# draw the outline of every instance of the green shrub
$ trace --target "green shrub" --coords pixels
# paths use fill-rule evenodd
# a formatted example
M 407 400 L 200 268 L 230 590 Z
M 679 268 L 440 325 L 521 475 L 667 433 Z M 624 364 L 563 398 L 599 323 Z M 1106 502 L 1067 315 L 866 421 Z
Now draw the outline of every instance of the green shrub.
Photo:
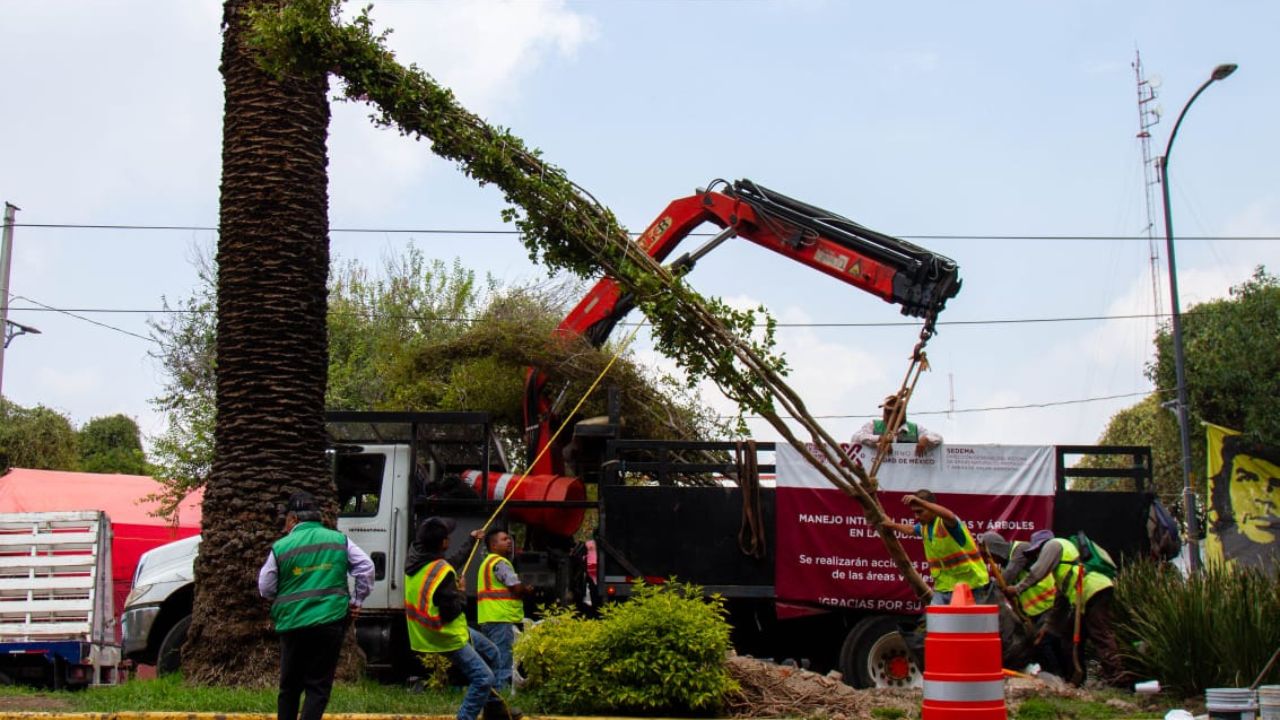
M 704 600 L 701 588 L 689 584 L 671 583 L 660 585 L 635 585 L 630 601 L 605 605 L 598 620 L 585 619 L 568 611 L 554 611 L 520 638 L 515 651 L 526 680 L 526 689 L 536 694 L 540 705 L 550 712 L 605 713 L 713 712 L 719 709 L 727 693 L 737 688 L 726 671 L 724 660 L 730 648 L 729 632 L 722 601 L 717 595 Z
M 1145 562 L 1126 565 L 1116 582 L 1115 623 L 1121 649 L 1130 668 L 1143 678 L 1159 679 L 1162 684 L 1189 695 L 1198 694 L 1208 687 L 1245 687 L 1252 683 L 1280 642 L 1280 569 L 1264 570 L 1212 564 L 1197 574 L 1186 578 L 1172 565 Z M 1273 671 L 1272 682 L 1280 675 L 1280 671 Z

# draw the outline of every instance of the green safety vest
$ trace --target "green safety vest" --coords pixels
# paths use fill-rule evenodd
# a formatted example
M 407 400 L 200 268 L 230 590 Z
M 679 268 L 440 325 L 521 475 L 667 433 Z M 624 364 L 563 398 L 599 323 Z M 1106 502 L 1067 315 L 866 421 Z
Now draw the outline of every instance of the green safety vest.
M 481 624 L 498 622 L 503 623 L 520 623 L 524 617 L 524 604 L 511 589 L 504 585 L 496 576 L 495 571 L 499 563 L 511 563 L 505 557 L 491 552 L 483 560 L 479 573 L 481 583 L 477 593 L 477 621 Z
M 896 441 L 907 443 L 917 443 L 919 436 L 917 424 L 910 422 L 904 422 L 900 428 Z M 873 433 L 878 436 L 883 435 L 887 429 L 885 421 L 881 420 L 875 420 L 873 426 Z
M 270 612 L 276 631 L 282 632 L 334 622 L 347 616 L 349 601 L 347 581 L 348 566 L 347 539 L 341 532 L 324 527 L 320 522 L 305 522 L 297 524 L 290 533 L 273 544 L 272 549 L 278 568 L 277 593 Z
M 1080 553 L 1075 544 L 1064 538 L 1054 538 L 1051 542 L 1055 541 L 1061 544 L 1063 548 L 1062 559 L 1053 572 L 1055 585 L 1058 591 L 1064 594 L 1073 606 L 1082 594 L 1085 605 L 1099 591 L 1113 586 L 1112 580 L 1101 573 L 1086 571 L 1082 563 L 1078 562 Z
M 941 517 L 936 517 L 928 528 L 921 528 L 925 553 L 934 582 L 934 590 L 941 592 L 951 592 L 957 583 L 967 583 L 973 590 L 989 584 L 989 574 L 973 539 L 963 522 L 958 522 L 959 540 L 951 534 Z
M 1046 576 L 1036 583 L 1030 586 L 1019 595 L 1020 604 L 1026 614 L 1030 617 L 1035 617 L 1051 609 L 1056 599 L 1057 589 L 1054 576 L 1051 574 Z M 1017 578 L 1011 579 L 1016 583 L 1028 575 L 1027 571 L 1022 571 Z M 1020 545 L 1022 541 L 1014 541 L 1010 548 L 1010 555 Z
M 443 559 L 438 559 L 421 568 L 417 573 L 406 577 L 404 603 L 410 646 L 416 652 L 440 653 L 449 652 L 463 648 L 470 640 L 465 614 L 461 614 L 446 623 L 442 618 L 439 609 L 434 602 L 435 591 L 445 582 L 455 582 L 456 573 L 451 565 Z

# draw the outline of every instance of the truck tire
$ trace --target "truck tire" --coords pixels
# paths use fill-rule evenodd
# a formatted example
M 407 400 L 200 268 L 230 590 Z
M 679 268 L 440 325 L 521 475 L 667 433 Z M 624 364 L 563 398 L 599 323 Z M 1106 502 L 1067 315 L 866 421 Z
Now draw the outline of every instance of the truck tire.
M 923 681 L 921 672 L 900 632 L 902 619 L 895 616 L 873 616 L 861 619 L 848 633 L 841 649 L 839 662 L 845 682 L 858 688 L 922 687 Z
M 166 634 L 159 647 L 156 662 L 157 675 L 162 675 L 179 671 L 181 664 L 181 649 L 186 640 L 188 630 L 191 623 L 191 616 L 187 615 L 174 624 Z

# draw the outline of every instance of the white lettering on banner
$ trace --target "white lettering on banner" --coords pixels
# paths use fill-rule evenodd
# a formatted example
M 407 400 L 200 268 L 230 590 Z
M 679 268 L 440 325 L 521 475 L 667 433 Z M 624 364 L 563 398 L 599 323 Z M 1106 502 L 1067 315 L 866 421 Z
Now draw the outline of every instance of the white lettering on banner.
M 895 453 L 885 459 L 877 478 L 881 490 L 907 493 L 926 486 L 937 493 L 1014 496 L 1052 496 L 1054 492 L 1054 452 L 1051 446 L 947 445 L 934 449 L 921 458 L 914 457 L 914 445 L 898 443 Z M 775 456 L 778 487 L 832 489 L 831 484 L 790 445 L 780 445 Z M 845 453 L 856 460 L 859 446 Z

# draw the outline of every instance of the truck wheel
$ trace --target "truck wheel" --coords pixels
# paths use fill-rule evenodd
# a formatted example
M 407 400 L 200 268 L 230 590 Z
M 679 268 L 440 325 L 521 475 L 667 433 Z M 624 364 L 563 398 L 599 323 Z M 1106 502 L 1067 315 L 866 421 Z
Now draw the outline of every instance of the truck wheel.
M 913 658 L 900 632 L 900 619 L 894 616 L 872 616 L 859 621 L 847 635 L 840 652 L 840 669 L 846 682 L 858 688 L 913 687 L 923 687 L 921 670 Z
M 174 624 L 165 636 L 159 647 L 156 664 L 157 674 L 162 675 L 178 671 L 181 665 L 181 649 L 186 640 L 188 630 L 191 623 L 191 616 L 187 615 Z

